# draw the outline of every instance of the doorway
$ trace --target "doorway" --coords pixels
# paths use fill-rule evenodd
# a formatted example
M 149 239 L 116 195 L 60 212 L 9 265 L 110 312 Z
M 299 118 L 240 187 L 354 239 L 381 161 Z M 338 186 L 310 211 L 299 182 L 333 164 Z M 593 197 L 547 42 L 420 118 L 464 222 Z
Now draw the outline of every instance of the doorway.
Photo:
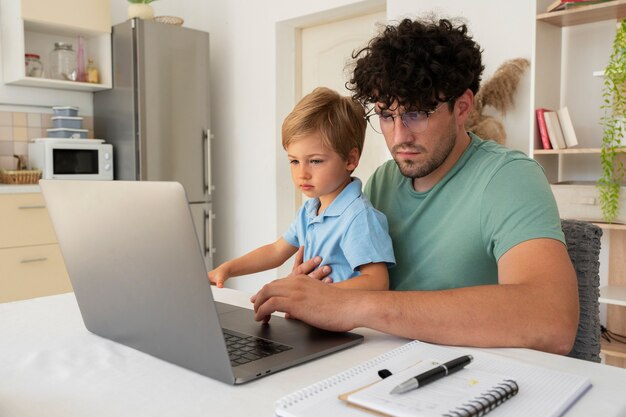
M 352 54 L 368 44 L 370 39 L 377 34 L 381 27 L 386 21 L 386 12 L 378 12 L 307 27 L 301 29 L 299 46 L 300 64 L 295 80 L 299 80 L 300 90 L 297 98 L 299 99 L 319 86 L 325 86 L 335 90 L 343 95 L 351 95 L 345 86 L 351 75 Z M 368 125 L 363 152 L 359 165 L 353 175 L 360 178 L 364 185 L 376 169 L 380 165 L 391 157 L 382 136 L 373 131 Z M 295 201 L 297 211 L 305 197 L 296 190 L 297 195 Z
M 386 0 L 367 0 L 346 6 L 279 22 L 276 27 L 277 53 L 276 75 L 278 83 L 276 102 L 276 183 L 278 191 L 276 197 L 276 215 L 277 235 L 279 236 L 287 230 L 303 200 L 303 196 L 293 185 L 287 160 L 281 141 L 280 132 L 283 119 L 303 96 L 318 86 L 327 86 L 345 95 L 349 94 L 344 85 L 349 78 L 350 69 L 345 66 L 351 61 L 352 53 L 365 45 L 378 32 L 378 23 L 386 23 Z M 383 138 L 368 128 L 362 157 L 355 173 L 364 183 L 379 165 L 390 157 Z M 277 269 L 277 277 L 283 277 L 291 272 L 292 262 L 287 262 Z

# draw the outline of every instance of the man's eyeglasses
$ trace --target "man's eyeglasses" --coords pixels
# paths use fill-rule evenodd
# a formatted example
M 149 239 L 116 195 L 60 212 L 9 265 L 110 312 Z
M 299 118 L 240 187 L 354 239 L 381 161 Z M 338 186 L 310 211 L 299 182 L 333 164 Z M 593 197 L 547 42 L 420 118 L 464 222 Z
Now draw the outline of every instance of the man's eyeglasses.
M 365 117 L 369 124 L 377 133 L 384 134 L 392 132 L 394 128 L 396 118 L 399 118 L 407 129 L 413 133 L 421 133 L 427 129 L 429 117 L 445 104 L 446 104 L 454 100 L 452 99 L 447 101 L 439 103 L 433 110 L 427 111 L 416 111 L 406 112 L 399 115 L 394 115 L 390 113 L 379 113 L 375 111 L 375 109 L 370 110 Z

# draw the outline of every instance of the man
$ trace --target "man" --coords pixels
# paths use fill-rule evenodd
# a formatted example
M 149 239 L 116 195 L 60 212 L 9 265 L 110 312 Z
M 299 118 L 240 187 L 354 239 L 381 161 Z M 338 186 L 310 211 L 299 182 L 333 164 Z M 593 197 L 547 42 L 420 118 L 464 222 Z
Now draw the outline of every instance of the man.
M 578 302 L 576 277 L 567 253 L 554 199 L 539 164 L 521 154 L 465 132 L 464 126 L 473 105 L 483 68 L 480 48 L 467 33 L 466 25 L 455 26 L 449 21 L 430 22 L 405 20 L 395 26 L 389 26 L 354 56 L 357 60 L 350 86 L 355 98 L 371 110 L 367 119 L 384 137 L 394 159 L 381 166 L 369 181 L 365 190 L 375 207 L 387 215 L 397 263 L 389 272 L 392 291 L 373 292 L 340 289 L 319 281 L 329 273 L 328 267 L 316 268 L 320 260 L 315 258 L 297 266 L 291 276 L 266 285 L 253 298 L 257 320 L 266 320 L 273 311 L 283 311 L 292 317 L 322 328 L 342 331 L 360 327 L 367 327 L 404 337 L 443 344 L 491 347 L 515 346 L 567 354 L 573 345 L 578 321 Z

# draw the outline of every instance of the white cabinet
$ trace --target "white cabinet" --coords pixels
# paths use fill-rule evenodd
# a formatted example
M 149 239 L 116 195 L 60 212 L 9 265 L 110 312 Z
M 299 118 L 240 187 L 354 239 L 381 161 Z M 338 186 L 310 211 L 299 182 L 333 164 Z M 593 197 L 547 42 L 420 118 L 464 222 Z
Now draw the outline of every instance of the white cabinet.
M 614 38 L 617 19 L 626 19 L 626 0 L 619 0 L 550 13 L 543 13 L 553 0 L 535 0 L 536 12 L 533 61 L 531 77 L 531 136 L 529 140 L 529 153 L 543 166 L 549 181 L 553 183 L 568 181 L 588 181 L 592 188 L 601 174 L 600 159 L 600 147 L 602 140 L 602 128 L 599 123 L 602 116 L 602 78 L 597 76 L 607 64 Z M 600 302 L 607 304 L 607 328 L 617 333 L 626 334 L 626 225 L 598 223 L 607 237 L 608 246 L 608 287 L 601 288 Z M 555 110 L 568 106 L 580 146 L 571 149 L 555 150 L 543 150 L 535 118 L 535 109 L 540 108 Z M 608 364 L 626 367 L 626 345 L 603 343 L 602 349 Z
M 0 34 L 2 42 L 1 55 L 4 82 L 8 84 L 82 91 L 97 91 L 112 87 L 110 22 L 110 0 L 65 0 L 55 1 L 33 0 L 0 0 Z M 49 56 L 54 47 L 54 42 L 68 42 L 74 44 L 74 50 L 77 50 L 79 36 L 85 40 L 85 61 L 92 57 L 100 73 L 100 84 L 50 79 L 45 77 L 45 72 L 49 65 Z M 44 77 L 40 78 L 26 76 L 25 71 L 25 53 L 38 54 L 44 66 Z
M 71 27 L 83 30 L 87 32 L 93 32 L 108 33 L 111 29 L 111 7 L 110 0 L 21 0 L 21 11 L 22 19 L 32 22 L 37 22 L 57 26 Z M 12 0 L 12 2 L 20 3 L 20 0 Z
M 24 194 L 0 194 L 0 263 L 0 302 L 13 301 L 73 291 L 65 266 L 41 193 L 26 193 Z

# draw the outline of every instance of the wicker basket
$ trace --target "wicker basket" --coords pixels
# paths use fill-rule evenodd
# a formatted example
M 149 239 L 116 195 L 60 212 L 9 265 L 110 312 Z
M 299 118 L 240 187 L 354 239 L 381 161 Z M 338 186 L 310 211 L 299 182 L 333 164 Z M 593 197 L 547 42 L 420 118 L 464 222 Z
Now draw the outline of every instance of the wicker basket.
M 159 23 L 181 26 L 184 22 L 182 18 L 174 16 L 155 16 L 153 20 Z
M 37 184 L 41 176 L 42 172 L 39 170 L 0 170 L 0 182 L 7 184 Z

